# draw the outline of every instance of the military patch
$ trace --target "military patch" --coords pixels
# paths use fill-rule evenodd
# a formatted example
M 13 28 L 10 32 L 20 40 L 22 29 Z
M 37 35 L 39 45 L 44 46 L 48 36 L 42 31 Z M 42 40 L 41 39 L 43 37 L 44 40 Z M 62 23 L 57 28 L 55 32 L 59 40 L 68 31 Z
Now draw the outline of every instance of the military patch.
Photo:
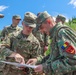
M 61 47 L 62 50 L 72 54 L 75 54 L 75 50 L 72 45 L 71 46 L 69 42 L 65 42 Z
M 63 49 L 64 51 L 69 44 L 68 42 L 65 42 L 61 47 L 62 51 Z

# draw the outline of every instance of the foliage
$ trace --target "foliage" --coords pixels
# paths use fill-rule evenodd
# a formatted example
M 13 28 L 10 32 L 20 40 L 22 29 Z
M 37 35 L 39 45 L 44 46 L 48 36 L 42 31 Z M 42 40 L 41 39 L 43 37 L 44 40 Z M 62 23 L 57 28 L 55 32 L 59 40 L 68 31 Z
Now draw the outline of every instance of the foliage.
M 76 31 L 76 21 L 75 23 L 76 19 L 76 18 L 72 18 L 72 21 L 70 18 L 68 23 L 64 23 L 67 25 L 71 28 Z

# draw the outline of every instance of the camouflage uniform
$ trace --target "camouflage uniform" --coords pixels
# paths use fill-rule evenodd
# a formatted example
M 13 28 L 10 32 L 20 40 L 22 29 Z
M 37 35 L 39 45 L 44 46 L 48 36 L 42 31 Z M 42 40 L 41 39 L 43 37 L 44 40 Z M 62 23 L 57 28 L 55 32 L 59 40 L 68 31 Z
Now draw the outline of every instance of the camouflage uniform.
M 76 36 L 75 32 L 68 27 L 67 26 L 63 26 L 58 24 L 54 26 L 50 31 L 50 39 L 52 40 L 50 46 L 51 51 L 50 55 L 46 56 L 44 59 L 42 59 L 41 63 L 43 67 L 43 71 L 47 74 L 45 75 L 76 75 Z M 41 18 L 41 20 L 47 18 L 45 17 L 50 17 L 47 15 L 49 14 L 45 12 L 40 16 Z
M 38 28 L 37 30 L 37 26 L 33 31 L 34 36 L 39 40 L 41 47 L 41 52 L 44 57 L 45 50 L 44 52 L 44 48 L 46 45 L 47 47 L 49 43 L 48 39 L 50 37 L 46 35 L 41 33 L 39 30 Z
M 41 48 L 41 52 L 44 56 L 44 50 L 43 49 L 44 45 L 43 34 L 41 34 L 39 30 L 36 30 L 36 27 L 33 31 L 34 36 L 39 40 Z
M 6 36 L 10 37 L 18 35 L 18 32 L 22 30 L 22 28 L 17 26 L 18 27 L 13 27 L 12 25 L 10 26 L 5 27 L 2 31 L 1 36 L 6 37 Z
M 64 25 L 66 18 L 66 17 L 60 14 L 58 15 L 57 15 L 56 19 L 56 23 L 60 25 Z M 50 45 L 48 45 L 48 49 L 45 53 L 45 55 L 46 55 L 50 54 L 51 50 L 49 49 L 50 47 Z M 49 40 L 50 42 L 51 44 L 51 39 Z
M 46 34 L 40 33 L 38 25 L 36 23 L 36 28 L 34 28 L 33 33 L 35 37 L 39 40 L 41 47 L 42 55 L 44 56 L 45 51 L 44 48 L 46 46 L 49 44 L 48 40 L 48 36 Z M 41 13 L 40 11 L 37 15 L 37 16 L 41 14 Z
M 19 31 L 21 31 L 23 29 L 17 25 L 15 26 L 14 27 L 12 23 L 10 26 L 7 26 L 2 30 L 1 35 L 2 40 L 6 37 L 10 37 L 17 36 Z M 21 17 L 18 15 L 14 15 L 12 18 L 12 20 L 16 19 L 17 20 L 21 20 Z
M 48 61 L 47 59 L 43 65 L 44 69 L 44 71 L 47 73 L 48 72 L 52 74 L 53 75 L 57 74 L 55 75 L 59 74 L 57 75 L 66 75 L 64 74 L 69 75 L 71 74 L 70 73 L 72 73 L 72 74 L 71 75 L 73 75 L 73 73 L 72 72 L 75 70 L 76 70 L 75 63 L 74 63 L 76 58 L 74 58 L 75 56 L 75 54 L 72 54 L 70 50 L 69 52 L 68 49 L 62 49 L 63 45 L 65 45 L 66 42 L 70 43 L 71 41 L 71 46 L 74 46 L 75 49 L 76 45 L 75 41 L 76 39 L 73 41 L 72 40 L 72 36 L 70 41 L 69 37 L 71 36 L 67 36 L 67 34 L 71 34 L 69 33 L 73 31 L 68 32 L 70 31 L 68 31 L 65 29 L 61 30 L 63 29 L 61 29 L 58 34 L 59 36 L 58 35 L 56 39 L 56 36 L 53 34 L 57 34 L 56 33 L 55 29 L 52 33 L 51 40 L 52 38 L 51 46 L 50 44 L 51 48 L 50 46 L 51 51 L 50 55 L 48 59 Z M 60 36 L 60 40 L 59 38 Z M 43 60 L 42 62 L 44 62 Z M 48 71 L 47 69 L 48 67 Z M 55 37 L 52 37 L 53 36 Z M 56 44 L 57 43 L 59 44 Z
M 39 32 L 41 31 L 37 30 L 37 28 L 34 28 L 32 32 L 35 37 L 40 41 L 38 42 L 43 42 L 43 35 Z
M 28 59 L 38 57 L 36 56 L 41 55 L 40 47 L 41 49 L 39 41 L 37 40 L 35 36 L 31 33 L 29 34 L 31 35 L 26 36 L 28 35 L 24 35 L 21 31 L 18 35 L 18 36 L 15 37 L 11 39 L 10 37 L 10 40 L 8 39 L 9 42 L 7 43 L 2 41 L 4 45 L 5 44 L 6 45 L 2 47 L 2 45 L 0 50 L 1 54 L 0 52 L 0 57 L 2 60 L 7 58 L 5 57 L 7 57 L 13 53 L 11 52 L 16 52 L 23 56 L 25 60 L 25 64 L 26 63 Z M 34 72 L 33 69 L 29 69 L 31 68 L 28 69 L 27 67 L 28 71 L 24 71 L 17 68 L 18 67 L 8 65 L 6 64 L 2 71 L 3 71 L 3 75 L 41 75 L 39 74 Z M 15 61 L 12 59 L 6 59 L 9 61 Z M 26 20 L 23 21 L 25 22 L 27 20 L 27 22 L 29 21 L 26 19 L 29 19 L 27 18 L 25 16 L 25 18 Z M 29 14 L 28 12 L 27 15 L 24 15 L 28 17 Z M 32 26 L 34 26 L 33 24 Z M 7 46 L 8 44 L 8 48 Z
M 8 50 L 7 49 L 5 53 L 3 53 L 4 51 L 1 54 L 3 54 L 3 55 L 9 55 L 13 51 L 16 52 L 22 55 L 25 58 L 25 64 L 27 62 L 28 59 L 37 57 L 41 52 L 40 52 L 40 46 L 38 40 L 34 37 L 32 33 L 27 37 L 21 33 L 16 38 L 12 39 L 12 45 L 10 47 L 11 48 L 11 51 L 10 52 L 8 52 Z M 15 75 L 16 74 L 16 75 L 22 75 L 23 74 L 24 75 L 25 73 L 23 71 L 19 71 L 19 69 L 16 69 L 17 68 L 11 67 L 11 66 L 7 65 L 7 67 L 9 66 L 9 68 L 8 69 L 6 68 L 4 69 L 4 71 L 9 72 L 6 75 Z M 5 58 L 6 56 L 4 56 Z M 8 54 L 8 53 L 10 53 Z M 3 56 L 1 55 L 1 56 Z M 6 48 L 5 49 L 6 49 Z M 7 71 L 6 71 L 7 70 Z M 19 71 L 19 72 L 18 72 Z M 5 73 L 5 72 L 4 73 Z M 29 72 L 30 73 L 30 72 Z

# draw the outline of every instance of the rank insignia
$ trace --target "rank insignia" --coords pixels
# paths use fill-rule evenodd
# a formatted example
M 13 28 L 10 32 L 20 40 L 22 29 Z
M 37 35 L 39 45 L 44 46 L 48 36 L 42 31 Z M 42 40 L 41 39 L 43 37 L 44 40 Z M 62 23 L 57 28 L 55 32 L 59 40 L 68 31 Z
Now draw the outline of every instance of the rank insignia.
M 62 50 L 72 54 L 75 54 L 75 50 L 72 45 L 71 46 L 69 42 L 65 42 L 61 47 Z

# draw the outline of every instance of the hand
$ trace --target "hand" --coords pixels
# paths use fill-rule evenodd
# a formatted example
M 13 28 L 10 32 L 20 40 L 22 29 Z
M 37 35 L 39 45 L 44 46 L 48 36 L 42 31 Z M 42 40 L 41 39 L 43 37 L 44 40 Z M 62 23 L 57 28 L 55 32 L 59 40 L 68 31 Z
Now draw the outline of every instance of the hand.
M 16 62 L 18 62 L 22 64 L 25 64 L 24 58 L 19 54 L 16 54 L 14 57 Z
M 38 66 L 34 69 L 35 71 L 36 72 L 43 73 L 43 69 L 42 65 L 36 65 Z
M 29 59 L 26 64 L 31 64 L 32 65 L 36 63 L 37 61 L 37 59 L 35 58 L 31 59 Z
M 14 57 L 16 62 L 18 62 L 22 64 L 25 64 L 24 58 L 19 54 L 14 52 L 8 57 Z

